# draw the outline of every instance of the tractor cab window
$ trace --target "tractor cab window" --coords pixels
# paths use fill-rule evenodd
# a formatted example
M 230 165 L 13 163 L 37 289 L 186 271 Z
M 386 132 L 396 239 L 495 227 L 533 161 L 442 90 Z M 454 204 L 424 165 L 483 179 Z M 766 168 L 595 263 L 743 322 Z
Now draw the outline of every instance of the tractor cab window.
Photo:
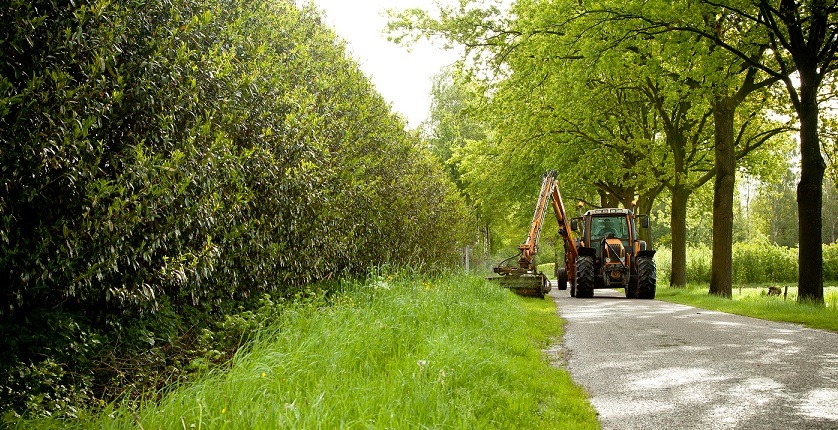
M 591 218 L 591 239 L 592 245 L 598 243 L 605 238 L 617 238 L 627 242 L 629 235 L 627 222 L 625 216 L 596 216 Z

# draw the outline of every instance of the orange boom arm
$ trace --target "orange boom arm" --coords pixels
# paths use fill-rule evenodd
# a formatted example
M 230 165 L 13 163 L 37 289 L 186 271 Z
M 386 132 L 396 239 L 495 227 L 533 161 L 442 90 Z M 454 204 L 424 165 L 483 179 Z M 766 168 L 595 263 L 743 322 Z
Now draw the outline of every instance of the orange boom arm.
M 569 219 L 566 212 L 559 189 L 555 171 L 549 171 L 543 175 L 541 189 L 535 208 L 529 232 L 524 242 L 519 246 L 520 254 L 517 267 L 505 265 L 509 258 L 493 269 L 495 273 L 524 282 L 502 282 L 520 294 L 541 296 L 549 290 L 549 284 L 543 274 L 537 271 L 535 257 L 538 253 L 538 245 L 548 204 L 552 205 L 559 227 L 559 233 L 564 240 L 566 253 L 569 253 L 568 275 L 572 277 L 575 271 L 574 263 L 578 253 L 573 237 Z M 545 291 L 537 285 L 539 283 L 547 286 Z M 531 288 L 527 285 L 531 279 L 535 287 Z

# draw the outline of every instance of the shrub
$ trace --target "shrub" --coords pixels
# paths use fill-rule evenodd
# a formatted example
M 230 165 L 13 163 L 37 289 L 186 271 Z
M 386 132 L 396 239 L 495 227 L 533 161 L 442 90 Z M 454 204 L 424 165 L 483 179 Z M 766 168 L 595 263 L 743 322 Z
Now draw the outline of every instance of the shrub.
M 686 271 L 688 282 L 705 283 L 710 283 L 712 255 L 712 250 L 705 245 L 691 246 L 687 250 L 687 264 Z
M 68 416 L 75 416 L 79 407 L 88 403 L 93 397 L 93 357 L 101 352 L 104 338 L 92 329 L 89 323 L 81 322 L 68 313 L 39 311 L 26 316 L 27 324 L 0 324 L 0 335 L 5 343 L 0 355 L 0 410 L 13 414 L 17 411 L 26 411 L 32 414 L 47 415 L 57 413 Z M 21 356 L 20 352 L 32 351 L 30 355 Z
M 733 279 L 735 283 L 741 284 L 777 282 L 795 282 L 797 278 L 797 249 L 773 245 L 765 241 L 751 243 L 736 243 L 733 247 Z
M 823 259 L 824 279 L 829 280 L 838 280 L 838 241 L 836 243 L 825 245 L 823 251 Z
M 737 284 L 772 283 L 792 283 L 797 281 L 797 249 L 778 246 L 763 241 L 751 243 L 735 243 L 732 250 L 733 282 Z M 709 284 L 712 261 L 712 249 L 705 246 L 689 247 L 687 253 L 687 282 Z M 838 271 L 832 272 L 832 267 L 838 268 L 838 247 L 827 244 L 824 248 L 824 270 L 826 279 L 835 279 L 833 274 L 838 274 Z M 655 256 L 658 272 L 658 279 L 668 279 L 671 272 L 671 251 L 666 248 L 660 248 Z
M 703 282 L 708 283 L 710 278 L 712 252 L 707 246 L 699 245 L 698 247 L 687 247 L 687 265 L 686 270 L 688 282 Z M 656 263 L 657 271 L 657 279 L 668 282 L 671 272 L 671 249 L 664 247 L 657 249 L 654 259 Z

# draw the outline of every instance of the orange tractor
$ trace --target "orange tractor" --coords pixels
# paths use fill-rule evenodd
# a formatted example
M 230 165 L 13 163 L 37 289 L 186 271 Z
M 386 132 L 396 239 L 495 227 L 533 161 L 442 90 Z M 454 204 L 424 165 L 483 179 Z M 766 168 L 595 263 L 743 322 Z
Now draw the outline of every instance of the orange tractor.
M 638 239 L 636 221 L 639 216 L 643 229 L 649 227 L 648 215 L 638 216 L 630 209 L 607 208 L 590 210 L 580 217 L 569 219 L 565 210 L 554 170 L 543 175 L 541 190 L 527 239 L 519 247 L 519 254 L 503 261 L 492 270 L 501 277 L 493 278 L 519 295 L 543 298 L 552 288 L 546 276 L 536 268 L 535 257 L 538 252 L 538 244 L 548 203 L 552 204 L 559 226 L 559 234 L 563 239 L 565 251 L 565 260 L 563 265 L 557 263 L 555 273 L 559 290 L 566 290 L 570 281 L 570 295 L 579 298 L 593 297 L 594 289 L 605 288 L 624 288 L 628 298 L 654 299 L 656 289 L 656 267 L 653 258 L 655 251 L 648 249 L 646 242 Z M 574 240 L 573 232 L 582 230 L 579 240 Z M 517 257 L 517 267 L 508 263 Z

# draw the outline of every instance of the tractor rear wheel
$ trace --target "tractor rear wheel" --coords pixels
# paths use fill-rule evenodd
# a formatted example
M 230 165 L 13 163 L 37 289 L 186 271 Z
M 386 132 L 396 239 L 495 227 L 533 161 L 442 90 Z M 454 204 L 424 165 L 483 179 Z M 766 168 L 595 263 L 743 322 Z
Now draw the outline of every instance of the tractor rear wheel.
M 556 279 L 557 279 L 558 289 L 563 291 L 567 289 L 568 274 L 566 268 L 562 267 L 557 267 L 555 271 Z
M 576 272 L 575 276 L 576 296 L 578 298 L 591 298 L 594 294 L 594 283 L 595 279 L 594 274 L 594 262 L 592 257 L 588 256 L 579 256 L 576 260 Z
M 653 259 L 648 257 L 638 257 L 636 261 L 638 278 L 637 285 L 637 298 L 642 299 L 654 299 L 656 292 L 656 265 Z

